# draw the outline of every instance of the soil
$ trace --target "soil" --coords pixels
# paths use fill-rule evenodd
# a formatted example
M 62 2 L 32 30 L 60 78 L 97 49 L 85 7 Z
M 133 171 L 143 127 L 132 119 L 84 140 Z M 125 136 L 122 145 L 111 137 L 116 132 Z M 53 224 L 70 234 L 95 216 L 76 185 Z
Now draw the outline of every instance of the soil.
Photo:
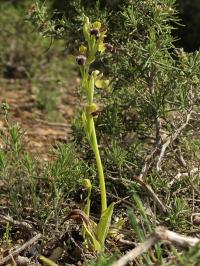
M 58 104 L 52 112 L 48 114 L 45 111 L 38 108 L 37 97 L 31 84 L 25 81 L 13 80 L 3 81 L 0 87 L 0 103 L 7 103 L 9 106 L 9 113 L 8 118 L 9 124 L 18 124 L 22 130 L 24 134 L 23 138 L 26 150 L 37 156 L 39 154 L 41 159 L 48 160 L 49 149 L 59 141 L 66 142 L 70 139 L 71 133 L 71 122 L 80 104 L 77 93 L 77 86 L 80 80 L 76 77 L 73 77 L 62 89 Z M 0 129 L 4 131 L 7 128 L 7 124 L 3 115 L 0 115 Z M 55 118 L 59 118 L 59 122 L 54 122 Z M 0 139 L 0 147 L 3 147 L 3 143 Z

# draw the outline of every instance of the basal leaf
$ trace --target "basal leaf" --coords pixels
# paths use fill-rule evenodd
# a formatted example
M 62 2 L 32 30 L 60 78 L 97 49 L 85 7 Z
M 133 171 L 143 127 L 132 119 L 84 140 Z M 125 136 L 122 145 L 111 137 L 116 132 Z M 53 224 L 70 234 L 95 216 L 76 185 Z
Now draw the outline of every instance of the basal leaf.
M 85 232 L 85 237 L 88 244 L 93 250 L 97 251 L 101 251 L 102 247 L 101 249 L 101 245 L 100 242 L 96 239 L 95 235 L 94 230 L 90 227 L 83 221 L 83 225 Z
M 113 224 L 112 225 L 109 230 L 108 233 L 109 236 L 113 236 L 113 237 L 119 234 L 120 233 L 120 229 L 122 229 L 122 228 L 127 220 L 128 219 L 122 218 L 121 219 Z
M 108 208 L 104 211 L 97 226 L 97 232 L 96 230 L 97 238 L 101 244 L 103 250 L 105 240 L 108 233 L 111 222 L 111 220 L 115 203 L 111 203 Z

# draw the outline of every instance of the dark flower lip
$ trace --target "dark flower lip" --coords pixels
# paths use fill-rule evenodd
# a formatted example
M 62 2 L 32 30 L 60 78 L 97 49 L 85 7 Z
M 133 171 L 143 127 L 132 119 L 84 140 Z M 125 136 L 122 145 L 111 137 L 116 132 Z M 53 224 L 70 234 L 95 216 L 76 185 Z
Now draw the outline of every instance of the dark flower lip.
M 86 63 L 87 58 L 83 55 L 78 55 L 76 58 L 76 60 L 78 64 L 79 65 L 84 66 Z
M 90 30 L 90 34 L 96 36 L 98 39 L 99 35 L 99 30 L 95 28 L 93 28 Z

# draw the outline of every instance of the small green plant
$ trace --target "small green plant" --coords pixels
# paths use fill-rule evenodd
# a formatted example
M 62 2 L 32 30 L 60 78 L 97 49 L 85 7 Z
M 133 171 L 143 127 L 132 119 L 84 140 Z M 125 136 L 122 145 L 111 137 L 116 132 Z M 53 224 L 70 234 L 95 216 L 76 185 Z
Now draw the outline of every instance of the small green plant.
M 152 233 L 154 226 L 147 216 L 146 211 L 140 198 L 135 194 L 134 193 L 133 198 L 136 206 L 140 216 L 140 222 L 138 222 L 138 219 L 136 215 L 131 211 L 129 211 L 130 222 L 133 228 L 136 235 L 136 237 L 139 242 L 143 242 L 146 239 L 147 235 Z M 138 259 L 139 265 L 152 265 L 152 262 L 156 260 L 156 265 L 164 265 L 163 263 L 163 259 L 162 254 L 163 256 L 163 251 L 161 248 L 160 244 L 156 244 L 155 247 L 155 254 L 149 252 L 144 254 L 139 258 Z
M 200 242 L 198 243 L 187 251 L 184 252 L 180 255 L 176 253 L 175 255 L 178 257 L 177 260 L 177 262 L 172 265 L 174 266 L 178 265 L 181 266 L 186 266 L 184 265 L 192 266 L 194 265 L 199 266 L 200 264 Z
M 15 125 L 9 125 L 8 127 L 8 131 L 10 138 L 10 142 L 7 143 L 10 147 L 13 152 L 13 153 L 17 158 L 19 155 L 20 151 L 22 148 L 22 138 L 24 133 L 23 131 L 18 124 L 13 124 Z
M 84 25 L 83 30 L 84 37 L 87 44 L 86 46 L 82 45 L 79 48 L 79 54 L 76 58 L 77 63 L 80 67 L 80 71 L 82 79 L 82 83 L 81 85 L 86 95 L 87 103 L 85 109 L 82 114 L 82 119 L 85 131 L 86 136 L 92 150 L 95 156 L 98 173 L 100 190 L 101 194 L 101 215 L 99 223 L 96 225 L 91 220 L 91 225 L 89 226 L 83 221 L 84 229 L 84 234 L 86 241 L 94 250 L 101 251 L 104 249 L 104 243 L 109 230 L 112 215 L 114 207 L 114 203 L 111 203 L 107 208 L 107 201 L 105 181 L 103 168 L 98 145 L 97 140 L 93 114 L 99 109 L 94 101 L 94 97 L 95 87 L 100 88 L 104 88 L 109 85 L 109 81 L 102 79 L 103 74 L 102 74 L 97 70 L 91 71 L 91 65 L 95 60 L 97 52 L 103 53 L 106 48 L 105 47 L 104 40 L 106 31 L 102 30 L 101 22 L 97 21 L 91 24 L 88 17 L 85 17 Z M 84 179 L 84 185 L 88 191 L 87 201 L 85 209 L 85 213 L 89 216 L 90 212 L 90 197 L 92 186 L 89 179 Z
M 11 232 L 12 228 L 10 224 L 9 223 L 8 221 L 6 224 L 5 231 L 3 235 L 3 240 L 8 244 L 10 244 L 12 240 L 11 239 Z
M 117 142 L 118 141 L 111 141 L 111 147 L 107 148 L 106 150 L 106 154 L 111 165 L 116 167 L 121 170 L 120 171 L 121 173 L 122 168 L 126 162 L 127 160 L 127 151 L 120 146 Z
M 181 227 L 182 229 L 187 228 L 188 221 L 187 221 L 186 217 L 188 217 L 190 213 L 190 208 L 187 202 L 184 198 L 185 197 L 175 197 L 174 201 L 172 203 L 172 210 L 170 214 L 167 218 L 166 220 L 169 221 L 170 224 L 173 225 L 173 228 L 177 228 L 179 231 Z
M 0 116 L 1 114 L 3 115 L 7 126 L 8 136 L 6 137 L 1 134 L 0 136 L 7 147 L 7 148 L 13 152 L 13 156 L 16 158 L 18 157 L 20 152 L 22 148 L 22 140 L 24 133 L 23 131 L 18 124 L 10 124 L 9 121 L 8 117 L 9 111 L 9 105 L 6 103 L 1 103 L 0 106 Z
M 109 266 L 113 265 L 113 263 L 115 259 L 115 257 L 113 256 L 100 255 L 96 260 L 91 262 L 86 265 L 89 266 Z

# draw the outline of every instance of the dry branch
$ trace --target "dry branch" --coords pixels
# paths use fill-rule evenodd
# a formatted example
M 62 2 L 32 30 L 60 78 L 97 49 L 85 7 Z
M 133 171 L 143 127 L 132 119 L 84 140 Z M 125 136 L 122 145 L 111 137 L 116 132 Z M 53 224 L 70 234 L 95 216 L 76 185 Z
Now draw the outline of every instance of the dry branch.
M 157 227 L 154 232 L 147 240 L 140 244 L 135 248 L 120 258 L 119 260 L 112 264 L 112 266 L 125 266 L 128 262 L 132 261 L 138 257 L 139 256 L 146 252 L 154 245 L 159 241 L 172 244 L 180 248 L 184 249 L 196 245 L 200 240 L 199 238 L 188 237 L 174 232 L 166 229 L 162 227 Z
M 161 213 L 165 213 L 167 212 L 167 208 L 165 206 L 156 194 L 152 188 L 149 184 L 145 183 L 146 182 L 137 177 L 133 177 L 146 191 L 154 200 L 158 208 Z
M 12 225 L 20 227 L 32 232 L 33 232 L 33 229 L 32 225 L 31 225 L 28 223 L 23 221 L 19 221 L 15 220 L 10 216 L 9 215 L 5 216 L 1 214 L 0 215 L 0 220 L 11 223 Z
M 197 174 L 200 170 L 200 169 L 196 167 L 192 169 L 188 172 L 182 172 L 177 174 L 173 179 L 173 180 L 168 183 L 168 186 L 171 187 L 175 182 L 180 180 L 181 178 L 185 177 L 189 177 L 191 175 Z M 198 193 L 199 195 L 199 190 Z
M 146 176 L 148 171 L 150 167 L 153 162 L 154 159 L 158 152 L 158 148 L 157 147 L 150 153 L 152 154 L 148 155 L 147 156 L 145 159 L 144 164 L 141 171 L 139 177 L 138 175 L 138 180 L 139 178 L 142 182 L 145 176 Z
M 17 255 L 18 255 L 24 250 L 28 247 L 35 243 L 42 235 L 40 233 L 38 234 L 22 245 L 22 246 L 11 252 L 10 253 L 9 255 L 3 258 L 0 262 L 0 266 L 4 265 L 8 262 L 14 257 Z
M 146 191 L 155 201 L 156 204 L 160 211 L 160 212 L 165 213 L 166 213 L 167 210 L 165 206 L 162 202 L 158 197 L 154 191 L 151 186 L 144 181 L 144 177 L 146 176 L 149 169 L 154 160 L 154 159 L 158 152 L 158 147 L 156 147 L 151 153 L 151 154 L 146 157 L 145 160 L 144 164 L 140 173 L 139 176 L 134 176 L 133 179 L 137 181 Z
M 127 264 L 128 262 L 132 261 L 136 258 L 150 249 L 157 241 L 158 240 L 156 236 L 154 235 L 153 235 L 144 242 L 139 245 L 135 248 L 119 259 L 119 260 L 112 264 L 112 266 L 123 266 Z
M 186 127 L 188 124 L 190 120 L 191 116 L 193 112 L 192 106 L 191 106 L 188 111 L 187 113 L 185 122 L 178 128 L 177 128 L 175 132 L 168 137 L 167 138 L 165 142 L 162 146 L 158 159 L 156 167 L 158 173 L 161 169 L 161 163 L 166 151 L 166 150 L 170 144 L 172 144 L 178 137 Z
M 165 206 L 164 205 L 153 190 L 150 185 L 146 184 L 144 180 L 139 177 L 133 177 L 133 179 L 137 181 L 147 192 L 155 201 L 156 204 L 161 213 L 165 213 L 167 211 Z M 134 181 L 123 178 L 118 178 L 107 176 L 108 179 L 124 182 L 129 184 L 133 184 L 133 182 Z M 127 197 L 123 199 L 119 199 L 121 198 L 115 196 L 118 200 L 129 204 L 127 205 L 130 205 L 130 203 L 126 201 L 125 201 Z M 110 194 L 108 193 L 107 193 L 108 195 Z

